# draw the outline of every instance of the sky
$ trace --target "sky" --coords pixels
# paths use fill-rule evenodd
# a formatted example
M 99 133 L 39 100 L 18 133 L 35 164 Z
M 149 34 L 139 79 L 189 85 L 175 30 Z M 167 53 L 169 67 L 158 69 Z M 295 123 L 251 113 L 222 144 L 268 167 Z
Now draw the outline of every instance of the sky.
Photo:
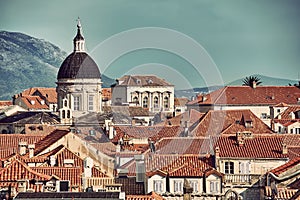
M 0 0 L 0 30 L 20 32 L 48 41 L 56 45 L 68 53 L 72 52 L 73 46 L 72 41 L 76 33 L 76 21 L 79 16 L 82 26 L 82 31 L 85 38 L 87 51 L 97 63 L 101 72 L 113 78 L 117 78 L 125 74 L 155 74 L 171 82 L 179 89 L 227 83 L 254 74 L 298 80 L 300 72 L 300 22 L 300 1 L 294 0 L 228 0 L 224 1 L 214 0 L 119 0 L 53 0 L 49 1 L 33 0 Z

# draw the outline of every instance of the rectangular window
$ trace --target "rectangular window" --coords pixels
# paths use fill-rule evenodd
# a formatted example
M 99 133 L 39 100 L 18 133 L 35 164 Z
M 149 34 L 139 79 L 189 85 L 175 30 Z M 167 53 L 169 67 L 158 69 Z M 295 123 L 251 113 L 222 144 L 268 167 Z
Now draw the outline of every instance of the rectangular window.
M 199 192 L 198 187 L 198 181 L 190 181 L 190 185 L 193 189 L 194 194 L 195 193 L 198 193 Z
M 74 110 L 78 110 L 76 111 L 80 110 L 80 96 L 74 96 Z
M 154 180 L 154 192 L 161 193 L 163 192 L 163 181 L 159 180 Z
M 292 130 L 291 128 L 290 133 L 293 133 L 293 129 Z
M 181 181 L 175 180 L 174 183 L 174 192 L 178 192 L 182 193 L 183 191 L 183 181 Z
M 93 95 L 89 95 L 88 98 L 88 109 L 89 111 L 93 111 L 94 109 L 94 96 Z
M 219 182 L 217 181 L 210 181 L 210 192 L 213 193 L 218 193 L 219 191 Z
M 296 134 L 300 134 L 300 128 L 295 128 L 295 132 Z
M 224 170 L 226 174 L 234 174 L 234 163 L 232 162 L 225 162 L 225 170 Z

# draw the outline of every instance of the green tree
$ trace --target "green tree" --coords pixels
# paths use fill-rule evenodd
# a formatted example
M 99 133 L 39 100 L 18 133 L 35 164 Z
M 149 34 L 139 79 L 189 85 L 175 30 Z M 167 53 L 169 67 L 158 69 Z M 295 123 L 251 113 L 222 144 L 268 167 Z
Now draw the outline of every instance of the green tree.
M 263 82 L 261 82 L 259 77 L 255 76 L 250 76 L 243 79 L 243 85 L 253 87 L 253 84 L 256 83 L 256 85 L 259 85 Z

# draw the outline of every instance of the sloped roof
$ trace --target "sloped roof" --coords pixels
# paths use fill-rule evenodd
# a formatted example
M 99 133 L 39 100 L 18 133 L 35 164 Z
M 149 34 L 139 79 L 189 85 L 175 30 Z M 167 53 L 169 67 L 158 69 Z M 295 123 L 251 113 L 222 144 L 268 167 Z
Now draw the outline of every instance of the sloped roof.
M 67 130 L 57 130 L 59 129 L 55 130 L 39 141 L 35 144 L 35 149 L 34 154 L 37 155 L 41 153 L 44 150 L 55 142 L 62 138 L 64 136 L 68 134 L 70 132 Z
M 34 110 L 50 109 L 49 108 L 49 107 L 46 103 L 41 97 L 37 96 L 22 95 L 24 96 L 20 97 L 20 98 L 25 105 L 26 105 L 27 109 Z
M 169 173 L 170 176 L 175 177 L 183 177 L 192 176 L 190 177 L 199 176 L 203 176 L 204 172 L 209 169 L 213 168 L 213 159 L 211 156 L 205 157 L 199 157 L 199 155 L 170 155 L 149 154 L 145 156 L 146 175 L 152 176 L 154 171 L 160 170 L 164 172 Z M 121 167 L 126 167 L 128 170 L 128 176 L 135 176 L 136 172 L 136 164 L 134 159 L 131 162 Z
M 299 111 L 300 109 L 300 105 L 298 106 L 289 106 L 281 115 L 281 119 L 292 119 L 290 115 L 290 113 Z
M 7 101 L 1 100 L 0 103 L 0 109 L 2 107 L 11 106 L 12 105 L 12 101 Z
M 188 98 L 184 97 L 178 97 L 174 98 L 174 106 L 185 106 L 186 104 L 189 100 Z
M 277 135 L 256 135 L 252 138 L 244 139 L 244 145 L 240 147 L 237 143 L 236 136 L 220 136 L 215 145 L 219 147 L 220 151 L 220 157 L 233 158 L 254 158 L 258 159 L 263 158 L 263 159 L 268 158 L 288 158 L 288 154 L 283 154 L 282 152 L 283 136 Z
M 203 101 L 203 96 L 199 96 L 195 100 L 188 103 L 188 105 L 205 105 L 209 104 L 224 105 L 275 105 L 280 103 L 293 104 L 297 104 L 297 99 L 300 98 L 300 89 L 294 86 L 258 86 L 255 88 L 248 86 L 227 86 L 212 92 L 206 95 L 206 99 L 207 100 Z
M 4 118 L 0 120 L 0 124 L 3 123 L 9 123 L 28 124 L 57 124 L 59 123 L 59 119 L 58 116 L 49 112 L 33 111 L 26 111 L 24 112 L 18 112 L 15 114 Z
M 56 88 L 42 88 L 38 87 L 40 88 L 36 88 L 36 91 L 31 95 L 38 95 L 38 91 L 44 98 L 45 96 L 46 101 L 48 101 L 50 103 L 57 103 L 57 95 Z
M 151 138 L 152 141 L 156 141 L 163 137 L 172 137 L 179 136 L 182 131 L 182 128 L 178 126 L 165 127 L 159 126 L 115 126 L 116 133 L 115 137 L 111 140 L 113 143 L 117 143 L 120 139 L 124 137 L 125 134 L 131 138 Z
M 126 75 L 118 79 L 119 85 L 130 86 L 174 86 L 163 79 L 158 77 L 154 75 Z
M 34 144 L 40 140 L 45 137 L 45 134 L 0 134 L 0 159 L 3 158 L 5 158 L 9 156 L 14 153 L 18 153 L 18 148 L 19 142 L 27 142 L 27 144 Z
M 52 177 L 42 173 L 40 173 L 32 169 L 21 162 L 17 159 L 14 159 L 9 165 L 4 168 L 1 168 L 0 173 L 0 180 L 4 181 L 8 181 L 27 180 L 35 179 L 38 180 L 48 180 Z
M 192 135 L 197 136 L 216 136 L 222 134 L 235 134 L 236 132 L 249 131 L 255 134 L 270 133 L 274 133 L 268 126 L 249 110 L 211 110 L 204 115 L 199 123 L 192 132 Z M 250 127 L 245 126 L 247 121 L 253 122 Z
M 296 157 L 298 158 L 295 158 L 282 165 L 277 167 L 277 168 L 272 169 L 270 172 L 271 172 L 277 176 L 279 176 L 283 173 L 297 166 L 300 166 L 300 157 Z

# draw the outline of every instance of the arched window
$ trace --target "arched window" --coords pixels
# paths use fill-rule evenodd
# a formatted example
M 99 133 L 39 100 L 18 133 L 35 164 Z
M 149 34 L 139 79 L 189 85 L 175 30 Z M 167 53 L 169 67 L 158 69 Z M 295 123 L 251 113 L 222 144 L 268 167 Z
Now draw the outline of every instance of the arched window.
M 67 118 L 71 118 L 70 117 L 71 113 L 70 115 L 70 110 L 68 110 L 67 113 Z
M 148 108 L 148 97 L 144 97 L 143 100 L 143 106 L 144 108 Z
M 139 103 L 138 98 L 136 95 L 133 99 L 133 102 L 137 104 Z
M 68 100 L 64 100 L 64 107 L 67 107 L 68 106 L 67 101 Z
M 169 98 L 168 97 L 164 97 L 164 104 L 163 104 L 165 109 L 169 108 Z
M 158 97 L 156 95 L 154 98 L 154 108 L 158 108 Z
M 65 110 L 62 110 L 62 118 L 65 118 Z

